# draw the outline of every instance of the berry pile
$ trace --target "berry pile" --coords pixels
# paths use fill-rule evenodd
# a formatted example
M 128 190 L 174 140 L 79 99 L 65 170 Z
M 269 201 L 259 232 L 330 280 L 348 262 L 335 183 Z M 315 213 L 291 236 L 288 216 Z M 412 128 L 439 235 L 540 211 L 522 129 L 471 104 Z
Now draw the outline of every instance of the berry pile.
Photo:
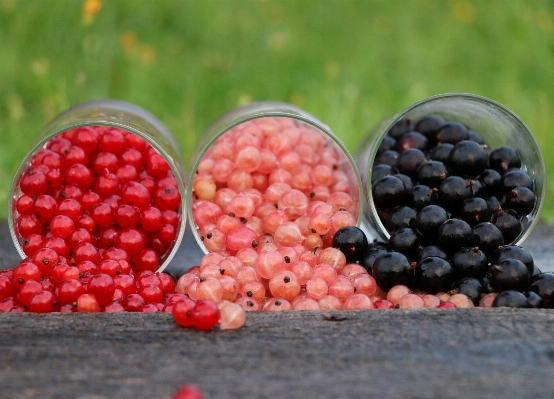
M 533 211 L 536 203 L 533 180 L 521 169 L 522 163 L 517 151 L 509 147 L 501 147 L 490 151 L 481 136 L 460 123 L 446 120 L 436 115 L 428 115 L 413 123 L 409 118 L 403 118 L 392 127 L 378 148 L 372 171 L 372 197 L 382 223 L 391 235 L 388 244 L 377 243 L 372 246 L 367 259 L 362 262 L 371 272 L 380 288 L 386 291 L 399 284 L 432 294 L 454 290 L 470 293 L 469 297 L 477 304 L 482 293 L 514 290 L 520 292 L 529 291 L 529 280 L 535 273 L 532 258 L 523 248 L 508 245 L 518 238 L 522 229 L 521 219 Z
M 275 118 L 260 118 L 240 124 L 219 137 L 200 161 L 192 184 L 193 196 L 193 220 L 200 238 L 208 252 L 224 252 L 234 256 L 239 250 L 250 248 L 260 253 L 264 250 L 299 246 L 309 250 L 330 245 L 333 235 L 342 227 L 356 224 L 359 206 L 357 189 L 348 178 L 353 175 L 352 166 L 341 161 L 338 147 L 318 130 L 310 125 L 290 118 L 279 117 Z

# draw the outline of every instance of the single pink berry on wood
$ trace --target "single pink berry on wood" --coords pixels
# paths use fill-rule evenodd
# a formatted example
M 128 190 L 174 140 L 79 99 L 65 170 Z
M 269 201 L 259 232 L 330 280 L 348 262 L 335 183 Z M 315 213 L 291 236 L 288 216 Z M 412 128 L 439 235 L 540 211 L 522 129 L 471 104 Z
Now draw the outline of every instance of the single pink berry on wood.
M 204 397 L 201 391 L 197 386 L 193 385 L 183 385 L 172 397 L 172 399 L 204 399 Z
M 219 321 L 221 330 L 236 329 L 241 327 L 245 324 L 246 318 L 246 313 L 243 308 L 239 305 L 226 300 L 221 302 L 219 306 L 220 312 L 220 319 Z

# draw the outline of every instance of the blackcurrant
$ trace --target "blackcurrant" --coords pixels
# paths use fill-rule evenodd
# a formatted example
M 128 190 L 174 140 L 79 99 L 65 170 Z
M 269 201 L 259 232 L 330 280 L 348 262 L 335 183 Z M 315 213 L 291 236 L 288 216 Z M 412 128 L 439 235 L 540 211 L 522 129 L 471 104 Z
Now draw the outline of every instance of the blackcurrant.
M 530 284 L 529 290 L 538 294 L 543 301 L 545 307 L 550 308 L 554 308 L 554 301 L 552 295 L 554 292 L 554 273 L 540 273 L 532 278 Z
M 410 148 L 399 154 L 397 161 L 397 169 L 403 174 L 413 177 L 416 175 L 418 167 L 427 161 L 426 157 L 421 150 L 414 148 Z
M 454 272 L 449 262 L 439 257 L 427 257 L 419 262 L 415 270 L 415 286 L 422 291 L 432 294 L 447 291 L 452 285 L 455 279 Z
M 438 257 L 445 260 L 448 260 L 448 255 L 445 250 L 437 246 L 433 245 L 429 245 L 421 249 L 418 259 L 420 261 L 428 257 Z
M 396 140 L 406 133 L 413 130 L 413 125 L 411 119 L 407 117 L 404 117 L 398 121 L 389 129 L 388 134 L 390 136 Z
M 524 263 L 528 270 L 530 274 L 534 274 L 534 261 L 532 255 L 525 249 L 519 246 L 513 245 L 507 245 L 497 249 L 494 253 L 491 259 L 491 263 L 498 263 L 504 260 L 509 258 L 518 260 Z
M 469 140 L 469 133 L 467 128 L 463 124 L 456 122 L 451 121 L 445 124 L 438 130 L 437 135 L 437 141 L 440 143 L 447 143 L 456 144 L 464 140 Z
M 515 211 L 521 216 L 528 215 L 534 209 L 536 198 L 533 192 L 529 189 L 525 187 L 516 187 L 506 195 L 505 200 L 506 207 Z
M 421 209 L 426 206 L 434 204 L 438 201 L 438 189 L 434 188 L 424 185 L 416 185 L 408 195 L 408 201 L 411 206 L 416 209 Z
M 414 127 L 414 130 L 424 135 L 429 139 L 435 141 L 438 130 L 447 122 L 441 117 L 436 115 L 429 115 L 423 117 L 417 121 Z
M 479 305 L 480 300 L 484 290 L 481 280 L 471 277 L 464 277 L 466 278 L 459 279 L 454 283 L 453 287 L 455 292 L 463 294 L 470 298 L 475 306 Z
M 485 195 L 489 196 L 491 195 L 495 195 L 498 191 L 499 186 L 501 177 L 500 173 L 492 169 L 485 169 L 479 177 L 479 179 L 483 187 Z
M 467 199 L 463 201 L 461 208 L 460 215 L 461 219 L 462 219 L 472 226 L 482 222 L 488 222 L 490 219 L 490 213 L 489 208 L 487 202 L 483 198 L 477 197 L 467 198 Z
M 497 207 L 491 220 L 492 224 L 494 224 L 502 233 L 504 237 L 504 241 L 507 243 L 511 243 L 518 237 L 521 232 L 522 228 L 520 220 L 519 215 L 512 210 L 504 210 L 499 207 Z
M 484 253 L 478 247 L 462 247 L 450 257 L 450 262 L 456 274 L 457 278 L 470 277 L 479 278 L 483 278 L 486 274 L 488 270 L 488 260 Z
M 426 149 L 428 145 L 428 140 L 425 136 L 417 132 L 413 131 L 405 134 L 397 140 L 397 148 L 399 152 L 405 151 L 411 148 L 416 149 L 422 150 L 422 151 Z
M 430 160 L 442 162 L 443 164 L 447 165 L 450 157 L 450 153 L 454 146 L 453 144 L 445 143 L 447 144 L 442 144 L 432 148 L 429 152 L 429 156 Z
M 474 240 L 472 227 L 464 221 L 456 218 L 445 221 L 439 228 L 439 245 L 450 253 L 452 253 L 463 247 L 471 246 Z
M 501 231 L 494 225 L 489 222 L 486 222 L 477 224 L 473 227 L 474 237 L 474 243 L 487 257 L 491 257 L 495 251 L 504 245 L 504 238 Z
M 372 183 L 386 176 L 391 176 L 395 175 L 399 172 L 397 168 L 391 166 L 386 164 L 381 164 L 377 165 L 374 165 L 372 169 L 371 179 Z
M 487 166 L 488 160 L 485 151 L 481 145 L 473 141 L 468 140 L 464 140 L 455 144 L 450 154 L 449 165 L 455 173 L 461 176 L 474 176 L 483 172 Z
M 442 207 L 435 205 L 428 205 L 419 210 L 415 219 L 415 226 L 422 234 L 423 238 L 423 242 L 428 243 L 436 242 L 439 228 L 448 218 L 448 214 Z
M 404 285 L 409 287 L 413 286 L 415 262 L 413 266 L 406 256 L 398 252 L 390 252 L 382 255 L 375 260 L 372 270 L 372 275 L 375 279 L 377 284 L 383 291 L 387 291 L 395 285 Z
M 372 269 L 377 258 L 384 254 L 389 252 L 387 248 L 380 246 L 376 246 L 378 247 L 373 247 L 367 250 L 366 254 L 362 257 L 359 263 L 362 266 L 367 270 L 369 274 L 372 274 Z
M 449 175 L 448 171 L 446 167 L 442 162 L 436 161 L 429 161 L 419 166 L 417 170 L 417 179 L 419 184 L 426 185 L 430 187 L 439 187 L 441 184 Z
M 513 168 L 521 168 L 521 160 L 517 151 L 513 148 L 504 146 L 497 148 L 490 153 L 489 158 L 489 168 L 493 169 L 501 174 L 505 173 L 508 169 Z
M 393 150 L 387 150 L 378 155 L 375 159 L 374 164 L 377 165 L 382 164 L 386 164 L 393 167 L 396 167 L 398 156 L 399 155 L 397 151 Z
M 472 195 L 472 191 L 466 180 L 458 176 L 449 176 L 441 184 L 439 190 L 439 199 L 441 204 L 450 210 L 454 210 L 460 208 L 464 200 L 469 199 Z
M 397 206 L 402 204 L 407 195 L 406 189 L 401 180 L 393 176 L 386 176 L 372 183 L 372 190 L 373 200 L 376 207 L 382 210 L 390 210 Z
M 527 173 L 520 170 L 512 170 L 505 173 L 500 180 L 499 185 L 500 190 L 504 193 L 508 193 L 512 190 L 518 187 L 525 187 L 529 189 L 529 190 L 533 190 L 534 184 L 532 180 Z
M 391 211 L 388 218 L 385 226 L 390 233 L 391 233 L 401 228 L 408 227 L 413 227 L 417 212 L 413 208 L 406 206 L 398 206 Z
M 499 293 L 495 298 L 492 304 L 492 307 L 502 307 L 521 308 L 525 308 L 529 307 L 527 299 L 523 293 L 513 290 L 506 290 Z
M 527 291 L 523 293 L 527 299 L 528 304 L 530 308 L 544 308 L 544 303 L 541 297 L 536 293 L 532 291 Z
M 347 263 L 354 263 L 359 261 L 365 254 L 368 248 L 368 241 L 364 232 L 356 226 L 347 226 L 338 230 L 333 237 L 332 244 L 333 247 L 338 249 L 345 255 Z
M 497 292 L 508 290 L 513 290 L 522 292 L 528 289 L 529 285 L 530 275 L 525 265 L 520 260 L 509 258 L 496 263 L 492 264 L 491 268 L 492 274 L 492 282 L 493 286 Z
M 402 228 L 397 230 L 392 233 L 389 240 L 389 244 L 390 248 L 394 251 L 399 252 L 405 255 L 410 259 L 417 259 L 418 254 L 422 247 L 421 240 L 421 234 L 417 230 L 410 228 Z

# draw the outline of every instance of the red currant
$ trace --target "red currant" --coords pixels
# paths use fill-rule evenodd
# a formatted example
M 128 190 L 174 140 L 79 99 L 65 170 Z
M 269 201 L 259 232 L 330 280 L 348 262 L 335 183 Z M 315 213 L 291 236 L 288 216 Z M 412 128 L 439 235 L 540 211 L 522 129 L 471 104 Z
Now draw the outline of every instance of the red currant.
M 193 310 L 197 304 L 190 299 L 186 298 L 178 302 L 174 305 L 172 310 L 172 314 L 176 322 L 183 327 L 190 327 L 194 325 Z
M 214 328 L 219 321 L 220 313 L 219 309 L 215 303 L 209 301 L 201 300 L 196 303 L 196 304 L 192 311 L 192 318 L 194 323 L 194 327 L 200 330 L 210 330 Z
M 106 305 L 113 302 L 113 297 L 115 289 L 115 285 L 114 281 L 112 277 L 106 274 L 98 274 L 91 277 L 88 282 L 87 287 L 87 293 L 94 295 L 96 299 L 100 305 Z
M 51 292 L 46 290 L 42 290 L 35 294 L 29 302 L 28 305 L 28 311 L 36 313 L 49 313 L 55 310 L 56 303 L 56 299 L 55 295 Z

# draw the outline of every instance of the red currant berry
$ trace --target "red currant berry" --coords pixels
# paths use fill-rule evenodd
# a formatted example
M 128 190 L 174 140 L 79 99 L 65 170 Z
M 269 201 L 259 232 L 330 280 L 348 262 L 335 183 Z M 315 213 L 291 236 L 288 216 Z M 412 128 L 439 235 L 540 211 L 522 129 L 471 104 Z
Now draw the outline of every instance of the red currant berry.
M 18 232 L 22 237 L 27 238 L 33 234 L 40 234 L 42 231 L 42 223 L 37 219 L 35 215 L 23 215 L 18 219 L 17 224 Z
M 157 275 L 160 281 L 161 282 L 160 287 L 164 293 L 165 294 L 172 294 L 175 292 L 175 288 L 176 284 L 174 279 L 169 274 L 165 273 L 159 273 L 155 274 Z
M 125 204 L 133 205 L 137 206 L 141 210 L 142 210 L 149 206 L 151 201 L 151 195 L 147 188 L 137 182 L 128 182 L 121 190 L 121 198 Z
M 115 303 L 115 302 L 106 306 L 103 310 L 104 312 L 108 313 L 125 312 L 125 310 L 121 304 L 119 303 Z
M 57 215 L 64 215 L 68 217 L 75 222 L 77 222 L 79 218 L 83 213 L 83 208 L 80 202 L 79 202 L 74 199 L 64 199 L 59 203 L 57 211 Z
M 162 227 L 159 231 L 159 238 L 161 241 L 169 243 L 174 241 L 176 238 L 177 233 L 176 229 L 173 225 L 167 224 L 166 224 L 162 226 Z
M 82 197 L 81 203 L 83 210 L 85 210 L 89 212 L 92 210 L 93 206 L 101 202 L 103 200 L 102 199 L 96 192 L 92 191 L 87 191 L 89 192 L 84 193 Z
M 163 187 L 159 187 L 154 194 L 154 202 L 160 210 L 177 210 L 181 204 L 181 196 L 177 188 L 169 185 Z
M 157 231 L 161 229 L 163 225 L 163 219 L 162 212 L 158 208 L 149 206 L 142 211 L 140 217 L 140 222 L 142 226 L 146 231 L 151 232 Z
M 119 185 L 120 183 L 118 178 L 115 174 L 111 173 L 106 173 L 108 174 L 103 174 L 97 177 L 94 181 L 94 186 L 93 184 L 94 192 L 96 193 L 102 198 L 106 198 L 107 196 L 117 194 L 119 190 Z
M 128 254 L 132 256 L 138 254 L 145 248 L 146 244 L 146 238 L 138 230 L 134 229 L 125 229 L 120 232 L 116 237 L 115 242 L 118 248 L 125 250 Z
M 39 267 L 43 276 L 50 276 L 52 272 L 54 265 L 58 262 L 59 258 L 58 254 L 53 249 L 49 248 L 43 248 L 38 250 L 32 258 L 32 262 Z
M 62 215 L 56 215 L 50 223 L 50 231 L 54 237 L 59 237 L 65 239 L 75 230 L 75 224 L 72 219 L 66 216 Z
M 188 298 L 186 298 L 174 304 L 172 311 L 172 314 L 175 320 L 180 326 L 185 327 L 190 327 L 194 325 L 193 310 L 196 305 L 194 301 Z
M 62 274 L 62 282 L 64 281 L 68 281 L 74 279 L 74 280 L 78 280 L 82 277 L 80 270 L 76 267 L 74 266 L 70 266 L 64 270 Z M 84 278 L 82 278 L 81 281 L 84 285 Z
M 32 196 L 38 196 L 46 193 L 48 189 L 47 179 L 44 173 L 40 171 L 32 169 L 28 169 L 23 176 L 20 182 L 20 188 L 23 193 Z
M 142 307 L 146 304 L 145 303 L 144 299 L 138 294 L 130 294 L 123 299 L 122 303 L 121 303 L 125 310 L 131 312 L 140 312 Z
M 148 248 L 145 249 L 137 255 L 133 257 L 133 263 L 137 270 L 142 271 L 148 270 L 149 271 L 154 271 L 158 269 L 160 265 L 159 255 L 153 250 Z
M 77 186 L 72 185 L 68 185 L 68 186 L 62 188 L 59 192 L 57 198 L 58 200 L 69 199 L 73 199 L 79 202 L 82 200 L 83 193 L 81 189 Z
M 59 284 L 63 282 L 64 281 L 64 277 L 66 270 L 70 267 L 65 263 L 59 263 L 55 265 L 54 265 L 51 276 L 52 280 L 57 284 Z
M 118 179 L 120 184 L 123 185 L 132 181 L 136 181 L 138 176 L 137 170 L 134 166 L 130 165 L 123 165 L 116 170 L 115 175 L 116 175 Z
M 133 276 L 126 274 L 120 274 L 113 277 L 114 283 L 116 288 L 122 291 L 123 295 L 127 296 L 131 294 L 135 294 L 137 291 L 137 285 L 135 280 Z
M 19 214 L 23 215 L 27 215 L 33 213 L 34 213 L 34 200 L 32 196 L 26 194 L 22 194 L 16 201 L 16 209 Z
M 112 129 L 104 132 L 99 141 L 99 147 L 101 151 L 108 151 L 114 154 L 118 154 L 124 147 L 126 143 L 124 137 L 122 133 L 116 129 Z
M 106 305 L 113 302 L 113 297 L 115 289 L 115 285 L 114 281 L 112 277 L 106 274 L 98 274 L 91 277 L 88 282 L 87 287 L 87 293 L 94 295 L 100 305 Z
M 161 302 L 164 294 L 160 287 L 156 285 L 151 284 L 149 285 L 143 286 L 138 289 L 138 294 L 142 296 L 144 300 L 148 303 L 157 303 Z
M 172 243 L 163 241 L 159 238 L 159 234 L 155 233 L 149 236 L 147 246 L 152 249 L 159 255 L 161 256 L 167 252 L 171 245 L 171 244 Z
M 47 182 L 49 186 L 49 189 L 56 189 L 60 187 L 62 185 L 63 181 L 63 176 L 62 172 L 58 169 L 51 169 L 53 170 L 49 170 L 46 174 Z
M 95 246 L 87 242 L 83 242 L 77 247 L 73 253 L 73 259 L 76 265 L 86 260 L 90 261 L 96 264 L 98 264 L 101 260 L 100 254 Z
M 84 261 L 77 264 L 77 268 L 78 268 L 80 273 L 84 275 L 95 275 L 99 273 L 99 272 L 98 268 L 96 264 L 90 261 Z
M 111 206 L 105 202 L 102 202 L 93 207 L 91 214 L 92 219 L 93 219 L 97 226 L 106 227 L 112 225 L 115 221 L 115 216 Z
M 92 184 L 93 176 L 92 178 L 92 173 L 85 165 L 77 163 L 77 164 L 72 165 L 67 169 L 65 173 L 65 177 L 66 183 L 78 186 L 82 190 L 87 190 Z
M 36 252 L 39 249 L 44 246 L 45 241 L 44 237 L 42 235 L 38 234 L 31 234 L 29 237 L 23 240 L 23 244 L 22 246 L 23 250 L 27 256 L 33 256 Z
M 47 313 L 54 312 L 56 304 L 56 299 L 55 295 L 51 292 L 46 290 L 42 290 L 35 294 L 30 301 L 28 305 L 28 311 L 36 313 Z
M 92 234 L 96 228 L 96 224 L 90 215 L 82 215 L 78 220 L 76 226 L 76 228 L 82 228 L 86 230 L 90 233 Z
M 86 230 L 82 228 L 76 228 L 70 235 L 67 240 L 67 244 L 69 245 L 70 249 L 74 251 L 81 244 L 85 242 L 92 244 L 94 244 L 94 239 L 91 233 Z
M 162 212 L 163 220 L 164 224 L 170 224 L 176 227 L 178 226 L 180 218 L 179 214 L 176 211 L 172 210 L 165 210 Z
M 138 208 L 134 206 L 130 205 L 123 204 L 118 207 L 115 213 L 115 220 L 121 228 L 125 229 L 132 228 L 136 227 L 141 220 L 141 214 Z
M 111 226 L 100 228 L 97 232 L 96 237 L 97 235 L 97 246 L 100 248 L 106 248 L 115 245 L 115 241 L 120 231 L 119 227 Z
M 119 163 L 117 156 L 112 153 L 108 152 L 100 152 L 95 155 L 92 162 L 92 169 L 96 174 L 100 175 L 104 174 L 104 171 L 107 170 L 111 173 L 116 173 Z
M 112 277 L 114 277 L 119 274 L 121 274 L 121 268 L 120 263 L 116 260 L 111 260 L 107 259 L 109 260 L 104 260 L 99 263 L 98 266 L 98 271 L 102 273 L 106 274 Z
M 126 164 L 131 165 L 138 170 L 142 169 L 144 162 L 143 157 L 140 151 L 134 148 L 125 148 L 119 155 L 119 159 L 121 164 Z
M 89 153 L 95 151 L 98 146 L 100 137 L 94 126 L 88 126 L 77 129 L 73 136 L 74 138 L 73 143 L 79 146 L 85 151 Z
M 47 239 L 44 244 L 44 247 L 53 249 L 57 254 L 61 256 L 68 257 L 70 252 L 70 247 L 67 241 L 59 237 L 54 237 L 52 236 Z
M 17 293 L 16 299 L 24 305 L 27 306 L 30 302 L 33 296 L 37 293 L 43 290 L 42 284 L 37 281 L 31 280 L 24 283 L 19 289 Z
M 80 296 L 77 300 L 77 306 L 76 311 L 81 312 L 100 312 L 100 305 L 95 296 L 89 293 L 85 293 Z
M 201 300 L 196 303 L 196 304 L 192 311 L 192 318 L 194 323 L 194 327 L 200 330 L 210 330 L 214 328 L 219 321 L 220 313 L 219 309 L 215 303 L 209 301 Z
M 39 282 L 42 276 L 40 268 L 35 264 L 30 261 L 22 261 L 13 271 L 12 279 L 17 285 L 21 285 L 28 281 L 34 281 Z
M 72 279 L 61 283 L 58 287 L 57 293 L 58 297 L 58 302 L 61 304 L 72 304 L 77 301 L 80 296 L 85 293 L 85 288 L 79 280 Z
M 154 152 L 146 158 L 146 169 L 151 176 L 158 178 L 166 176 L 170 169 L 169 165 L 165 159 L 160 153 Z
M 16 306 L 17 308 L 17 303 L 15 299 L 12 297 L 10 297 L 0 301 L 0 313 L 11 312 Z
M 172 399 L 204 399 L 204 397 L 202 393 L 199 388 L 194 385 L 185 385 L 179 389 L 173 396 Z
M 106 202 L 112 209 L 115 212 L 119 206 L 123 204 L 123 200 L 122 199 L 119 195 L 114 194 L 106 197 L 105 196 L 104 202 Z
M 35 201 L 34 208 L 34 213 L 38 220 L 42 222 L 47 222 L 51 221 L 56 214 L 56 210 L 58 206 L 57 201 L 51 196 L 46 194 L 37 197 Z
M 1 275 L 0 278 L 0 301 L 13 296 L 15 292 L 15 286 L 11 278 Z
M 64 151 L 62 155 L 63 156 L 66 167 L 69 167 L 74 164 L 78 164 L 87 165 L 89 158 L 86 152 L 80 147 L 75 145 L 63 150 Z

